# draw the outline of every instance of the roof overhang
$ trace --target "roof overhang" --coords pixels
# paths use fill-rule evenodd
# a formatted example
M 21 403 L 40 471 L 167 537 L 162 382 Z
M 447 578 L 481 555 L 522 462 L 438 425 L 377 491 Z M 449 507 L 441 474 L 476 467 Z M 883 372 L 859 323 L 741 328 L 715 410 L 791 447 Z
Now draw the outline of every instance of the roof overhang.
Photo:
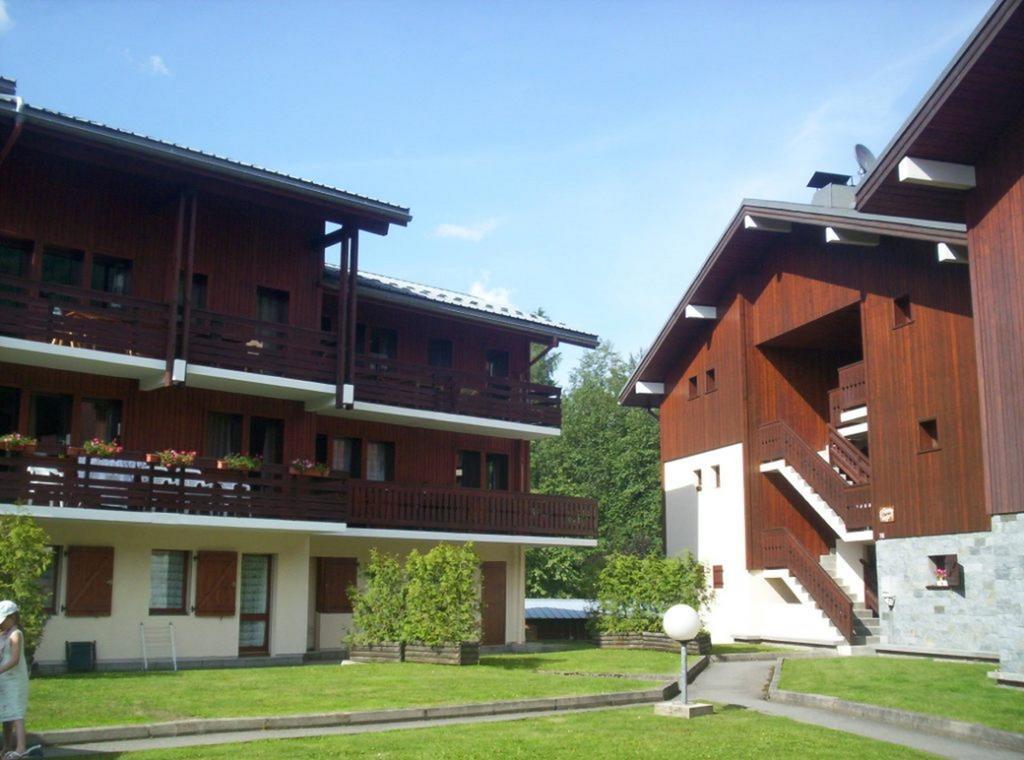
M 737 276 L 759 264 L 762 256 L 780 236 L 806 228 L 815 228 L 821 236 L 822 249 L 838 244 L 855 245 L 873 244 L 883 237 L 919 240 L 958 246 L 966 245 L 965 225 L 860 213 L 849 209 L 762 200 L 744 200 L 705 262 L 619 395 L 619 404 L 647 408 L 660 406 L 668 377 L 679 354 L 696 338 L 707 335 L 717 318 L 693 318 L 698 314 L 711 315 L 710 308 L 717 308 L 716 317 Z
M 326 219 L 378 234 L 386 234 L 391 223 L 406 226 L 412 218 L 408 209 L 240 162 L 74 117 L 30 106 L 13 97 L 0 97 L 0 121 L 21 120 L 26 136 L 34 132 L 42 136 L 54 137 L 138 159 L 148 160 L 165 167 L 172 167 L 194 177 L 206 177 L 277 196 L 282 196 L 312 207 Z
M 965 192 L 973 186 L 973 168 L 995 139 L 1024 110 L 1024 0 L 1000 0 L 994 4 L 878 158 L 877 164 L 864 178 L 856 190 L 856 206 L 859 211 L 962 222 L 965 218 Z

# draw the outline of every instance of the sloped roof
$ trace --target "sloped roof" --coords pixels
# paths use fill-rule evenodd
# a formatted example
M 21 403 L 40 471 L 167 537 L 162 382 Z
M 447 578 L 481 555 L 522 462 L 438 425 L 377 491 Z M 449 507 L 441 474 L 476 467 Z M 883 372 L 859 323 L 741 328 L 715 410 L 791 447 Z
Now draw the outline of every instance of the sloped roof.
M 405 225 L 411 220 L 410 209 L 308 179 L 302 178 L 223 156 L 50 109 L 30 105 L 13 96 L 1 96 L 0 101 L 0 117 L 23 119 L 26 124 L 54 130 L 69 136 L 172 162 L 177 164 L 263 185 L 270 188 L 341 206 L 351 211 L 381 219 L 389 223 Z
M 596 601 L 585 599 L 552 599 L 526 598 L 525 603 L 525 619 L 530 620 L 552 620 L 556 619 L 567 620 L 585 620 L 592 616 L 596 607 Z
M 685 308 L 688 304 L 716 306 L 739 272 L 758 266 L 765 249 L 766 233 L 744 229 L 744 218 L 749 215 L 816 227 L 833 226 L 894 237 L 960 244 L 966 244 L 966 229 L 964 224 L 860 213 L 852 209 L 797 203 L 749 199 L 744 199 L 733 218 L 619 395 L 620 405 L 642 405 L 634 390 L 638 381 L 662 382 L 673 359 L 706 325 L 706 320 L 684 319 Z
M 435 310 L 455 316 L 475 318 L 481 321 L 513 327 L 556 338 L 563 342 L 590 348 L 597 346 L 598 337 L 558 322 L 511 307 L 494 304 L 472 295 L 383 275 L 359 270 L 359 283 L 362 290 L 374 291 L 374 295 L 381 299 L 409 303 L 420 306 L 428 302 Z M 329 281 L 337 279 L 339 270 L 336 266 L 327 265 L 325 273 Z

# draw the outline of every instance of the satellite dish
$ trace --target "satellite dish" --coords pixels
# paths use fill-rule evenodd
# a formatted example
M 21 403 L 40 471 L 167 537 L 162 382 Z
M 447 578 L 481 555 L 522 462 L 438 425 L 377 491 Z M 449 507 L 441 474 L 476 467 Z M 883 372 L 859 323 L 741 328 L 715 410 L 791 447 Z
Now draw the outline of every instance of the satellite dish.
M 854 150 L 857 162 L 860 168 L 860 175 L 864 175 L 871 171 L 877 163 L 877 158 L 867 147 L 862 144 L 856 144 Z

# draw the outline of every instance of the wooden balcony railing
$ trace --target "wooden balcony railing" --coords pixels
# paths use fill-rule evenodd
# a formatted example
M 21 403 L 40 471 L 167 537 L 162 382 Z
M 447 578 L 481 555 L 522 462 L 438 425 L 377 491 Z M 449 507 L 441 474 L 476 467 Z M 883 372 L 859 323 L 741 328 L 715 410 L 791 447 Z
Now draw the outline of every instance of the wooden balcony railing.
M 459 414 L 478 416 L 555 427 L 561 426 L 561 390 L 556 387 L 523 382 L 513 378 L 493 378 L 486 375 L 397 361 L 389 358 L 361 355 L 356 357 L 355 392 L 357 400 Z
M 839 386 L 828 393 L 830 422 L 835 427 L 842 426 L 841 413 L 848 410 L 867 405 L 866 375 L 864 362 L 860 361 L 842 367 L 838 370 Z
M 784 569 L 789 571 L 805 589 L 848 642 L 853 642 L 854 632 L 853 603 L 825 570 L 821 566 L 816 558 L 784 527 L 762 532 L 762 561 L 765 569 Z
M 191 315 L 188 352 L 186 359 L 190 362 L 226 369 L 333 384 L 336 378 L 338 336 L 333 333 L 194 309 Z
M 838 433 L 835 428 L 830 426 L 828 439 L 829 457 L 830 462 L 837 466 L 852 480 L 855 485 L 861 485 L 869 483 L 871 479 L 871 468 L 869 459 L 855 446 L 846 438 Z
M 116 459 L 62 456 L 56 450 L 28 455 L 13 452 L 0 454 L 0 503 L 137 512 L 160 512 L 207 516 L 337 522 L 362 527 L 596 538 L 597 507 L 594 501 L 567 497 L 352 480 L 339 477 L 311 477 L 290 475 L 287 467 L 264 464 L 257 472 L 243 473 L 217 469 L 214 460 L 198 460 L 194 466 L 171 470 L 145 462 L 141 455 L 122 454 Z
M 591 500 L 559 496 L 491 491 L 453 487 L 404 485 L 359 481 L 351 481 L 349 523 L 354 526 L 381 527 L 429 528 L 440 530 L 595 538 L 597 533 L 597 504 Z
M 40 282 L 18 277 L 0 276 L 0 333 L 7 336 L 57 345 L 121 353 L 152 358 L 163 358 L 166 350 L 169 311 L 167 305 L 112 293 Z
M 849 485 L 834 471 L 830 465 L 784 422 L 776 421 L 761 426 L 759 430 L 759 454 L 761 462 L 783 460 L 795 470 L 842 519 L 848 530 L 872 528 L 871 490 L 869 484 Z

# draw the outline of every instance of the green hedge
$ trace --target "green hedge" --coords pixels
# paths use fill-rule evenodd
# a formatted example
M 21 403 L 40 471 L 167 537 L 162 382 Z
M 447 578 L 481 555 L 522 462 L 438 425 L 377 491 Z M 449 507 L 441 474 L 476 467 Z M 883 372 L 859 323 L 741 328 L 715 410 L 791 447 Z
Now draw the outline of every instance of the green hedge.
M 479 560 L 470 543 L 463 546 L 439 544 L 423 555 L 414 550 L 408 557 L 406 563 L 406 612 L 403 624 L 403 640 L 435 646 L 448 643 L 475 642 L 480 640 Z
M 661 631 L 662 614 L 674 604 L 686 604 L 699 611 L 707 602 L 710 596 L 704 566 L 688 554 L 685 558 L 640 557 L 622 554 L 609 556 L 598 578 L 598 630 L 604 633 L 638 633 L 648 631 Z
M 350 645 L 376 644 L 386 642 L 402 641 L 402 624 L 405 614 L 405 577 L 400 558 L 379 552 L 373 548 L 367 565 L 363 568 L 364 584 L 362 589 L 355 587 L 348 589 L 353 611 L 353 632 L 347 637 Z

